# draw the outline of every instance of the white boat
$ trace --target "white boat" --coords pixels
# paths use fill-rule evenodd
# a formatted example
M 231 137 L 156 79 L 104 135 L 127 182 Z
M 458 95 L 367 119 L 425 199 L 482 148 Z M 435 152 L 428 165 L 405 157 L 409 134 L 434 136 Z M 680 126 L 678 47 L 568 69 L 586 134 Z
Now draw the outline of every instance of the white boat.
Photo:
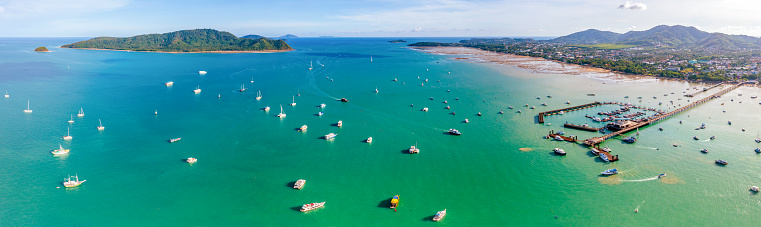
M 600 153 L 599 157 L 605 162 L 609 162 L 610 161 L 608 156 L 604 153 Z
M 750 190 L 754 192 L 759 192 L 759 187 L 757 186 L 753 186 L 749 188 L 751 189 Z
M 9 95 L 7 91 L 6 92 L 6 93 L 4 97 L 7 98 L 9 98 Z
M 289 105 L 294 106 L 296 105 L 295 101 L 295 97 L 294 95 L 292 100 L 294 101 Z
M 443 210 L 438 212 L 434 215 L 434 216 L 432 220 L 436 222 L 437 222 L 443 219 L 446 215 L 446 209 Z
M 99 120 L 99 126 L 96 128 L 100 131 L 101 131 L 105 129 L 104 125 L 103 127 L 102 124 L 102 123 L 100 119 Z
M 337 123 L 337 127 L 342 127 L 342 122 L 340 119 Z
M 566 155 L 567 154 L 563 149 L 559 148 L 556 148 L 553 150 L 554 152 L 555 153 L 562 156 L 562 155 Z
M 293 187 L 295 189 L 299 189 L 299 190 L 303 188 L 305 184 L 305 180 L 304 179 L 301 179 L 297 180 Z
M 173 138 L 168 141 L 171 143 L 173 143 L 178 141 L 181 140 L 181 137 L 177 137 L 179 138 Z
M 306 131 L 308 127 L 306 126 L 308 125 L 304 125 L 300 127 L 299 130 L 300 131 L 304 132 L 305 131 Z
M 28 105 L 27 109 L 24 110 L 25 113 L 32 113 L 32 111 L 29 106 L 29 99 L 28 101 Z
M 323 103 L 319 105 L 320 108 L 324 108 L 327 106 L 325 105 L 327 104 Z
M 166 83 L 165 81 L 165 86 L 167 86 L 168 87 L 173 85 L 173 81 L 167 81 Z
M 277 116 L 277 117 L 281 118 L 285 118 L 286 116 L 287 115 L 283 113 L 282 105 L 280 105 L 281 111 Z
M 416 144 L 410 147 L 408 151 L 410 154 L 419 153 L 419 148 L 417 148 L 417 142 Z
M 325 113 L 322 112 L 318 112 L 317 116 L 321 116 Z
M 334 133 L 330 133 L 324 136 L 325 140 L 329 140 L 333 139 L 338 135 Z
M 250 82 L 250 83 L 254 83 L 254 79 L 253 76 Z
M 244 85 L 243 83 L 240 90 L 239 88 L 239 92 L 244 92 L 246 90 L 244 86 Z
M 62 138 L 62 139 L 66 140 L 70 140 L 74 137 L 70 136 L 69 132 L 70 134 L 70 130 L 71 129 L 67 128 L 67 135 L 63 137 Z
M 261 100 L 262 96 L 260 91 L 258 91 L 257 94 L 256 100 Z
M 423 112 L 428 111 L 428 108 L 427 107 L 423 107 L 425 108 L 421 109 L 421 111 L 425 111 Z
M 267 112 L 271 109 L 269 108 L 271 107 L 267 106 L 266 107 L 262 109 L 266 112 Z
M 371 63 L 373 60 L 372 56 L 371 54 L 370 61 Z
M 199 75 L 205 75 L 208 73 L 205 71 L 199 71 Z
M 79 186 L 87 180 L 82 180 L 81 182 L 78 178 L 78 175 L 75 175 L 75 177 L 73 181 L 70 175 L 68 179 L 63 179 L 65 180 L 63 183 L 66 188 L 75 187 Z
M 200 86 L 197 86 L 197 88 L 193 90 L 195 94 L 199 94 L 201 91 Z M 220 95 L 221 97 L 221 94 Z
M 601 173 L 601 175 L 613 175 L 618 174 L 618 173 L 617 169 L 609 169 Z
M 71 114 L 70 117 L 71 117 L 69 121 L 67 122 L 70 123 L 74 123 L 73 118 L 73 114 Z
M 158 114 L 156 109 L 154 113 L 156 116 Z
M 368 137 L 370 138 L 366 139 L 366 143 L 372 143 L 373 140 L 372 137 Z
M 197 159 L 192 157 L 188 157 L 190 158 L 186 159 L 186 162 L 192 164 L 197 162 Z
M 467 119 L 464 120 L 465 123 L 469 123 L 469 120 Z
M 325 202 L 321 202 L 323 203 L 316 203 L 304 204 L 300 210 L 301 212 L 305 212 L 320 208 L 324 207 Z
M 309 70 L 312 70 L 313 68 L 312 60 L 311 62 L 310 60 L 310 65 Z
M 59 149 L 53 150 L 51 153 L 54 155 L 60 155 L 67 154 L 69 153 L 69 149 L 64 149 L 59 143 Z

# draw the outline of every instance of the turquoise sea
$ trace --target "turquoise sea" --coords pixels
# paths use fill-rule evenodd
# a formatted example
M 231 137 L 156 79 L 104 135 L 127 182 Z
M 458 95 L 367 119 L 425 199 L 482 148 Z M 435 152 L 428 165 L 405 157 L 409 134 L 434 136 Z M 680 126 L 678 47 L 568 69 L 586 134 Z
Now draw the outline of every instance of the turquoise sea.
M 534 123 L 537 112 L 595 101 L 627 101 L 668 110 L 665 103 L 688 104 L 681 92 L 709 85 L 651 79 L 597 78 L 585 76 L 532 73 L 509 66 L 454 60 L 454 56 L 434 55 L 386 42 L 393 38 L 304 38 L 288 40 L 295 52 L 261 54 L 180 54 L 61 49 L 57 47 L 83 38 L 1 38 L 0 43 L 0 92 L 11 95 L 0 100 L 0 218 L 5 226 L 49 226 L 70 223 L 80 226 L 391 226 L 549 226 L 659 226 L 756 226 L 761 208 L 761 195 L 750 193 L 749 186 L 761 184 L 761 157 L 752 150 L 760 145 L 753 141 L 761 127 L 759 100 L 749 97 L 761 95 L 758 88 L 742 87 L 708 103 L 639 131 L 639 141 L 627 145 L 618 138 L 604 142 L 622 160 L 605 164 L 584 146 L 541 139 L 549 130 L 562 130 L 586 139 L 601 134 L 561 128 L 564 122 L 598 124 L 582 117 L 619 108 L 606 106 L 546 118 L 550 126 Z M 70 173 L 88 181 L 78 188 L 64 189 L 61 181 Z M 326 207 L 306 213 L 297 211 L 301 204 L 326 201 Z M 57 158 L 49 153 L 60 144 L 72 152 Z M 399 193 L 402 202 L 396 211 L 388 208 L 391 197 Z M 439 223 L 430 221 L 436 212 L 445 209 L 449 214 Z M 617 167 L 621 174 L 600 178 L 600 171 Z M 307 180 L 303 191 L 290 188 L 297 179 Z M 462 131 L 462 137 L 444 134 L 450 127 Z M 568 156 L 551 155 L 554 147 L 564 148 Z M 417 143 L 421 153 L 411 155 L 404 152 Z M 33 53 L 37 46 L 47 46 L 53 52 Z M 408 41 L 454 41 L 458 39 L 408 39 Z M 321 138 L 330 132 L 339 134 L 332 142 Z M 716 166 L 714 159 L 728 160 L 729 166 Z M 281 104 L 288 117 L 276 118 Z M 74 140 L 63 140 L 69 126 Z M 199 160 L 191 165 L 182 160 L 192 156 Z M 33 113 L 23 113 L 28 99 Z M 668 173 L 665 179 L 652 179 L 660 173 Z M 167 143 L 173 137 L 182 137 L 181 142 Z M 254 100 L 258 90 L 264 95 L 260 101 Z M 99 118 L 106 130 L 96 130 Z M 309 125 L 306 132 L 296 131 L 302 125 Z M 165 81 L 175 81 L 172 87 L 163 86 Z M 706 130 L 693 130 L 705 122 Z M 371 144 L 363 143 L 367 137 L 374 137 Z M 75 116 L 80 107 L 86 116 Z M 197 85 L 203 92 L 192 94 Z M 248 90 L 238 93 L 242 83 Z M 289 106 L 294 95 L 297 106 Z M 73 113 L 75 123 L 67 123 Z M 343 127 L 334 126 L 341 119 Z

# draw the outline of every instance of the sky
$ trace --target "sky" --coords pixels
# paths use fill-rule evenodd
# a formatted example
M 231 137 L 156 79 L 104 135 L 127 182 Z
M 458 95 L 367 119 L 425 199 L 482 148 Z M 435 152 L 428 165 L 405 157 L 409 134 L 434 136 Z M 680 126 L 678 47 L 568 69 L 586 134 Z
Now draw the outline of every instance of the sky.
M 0 37 L 85 37 L 108 36 L 123 37 L 151 33 L 162 33 L 184 29 L 209 28 L 230 32 L 239 36 L 253 34 L 274 37 L 290 34 L 304 37 L 325 36 L 350 37 L 556 37 L 591 28 L 622 33 L 633 30 L 645 30 L 661 24 L 692 26 L 705 31 L 761 36 L 761 0 L 496 0 L 252 0 L 47 0 L 0 0 Z

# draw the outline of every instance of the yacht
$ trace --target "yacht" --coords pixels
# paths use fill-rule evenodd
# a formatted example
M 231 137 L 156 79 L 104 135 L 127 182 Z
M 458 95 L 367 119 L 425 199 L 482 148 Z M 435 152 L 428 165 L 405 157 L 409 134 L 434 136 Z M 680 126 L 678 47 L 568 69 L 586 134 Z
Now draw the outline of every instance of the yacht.
M 723 160 L 719 159 L 720 160 L 715 160 L 715 161 L 717 164 L 726 165 L 729 163 Z
M 266 112 L 270 110 L 270 108 L 271 107 L 267 106 L 266 107 L 262 109 Z
M 96 128 L 100 131 L 101 131 L 105 129 L 104 125 L 103 127 L 102 124 L 102 123 L 100 119 L 99 118 L 99 123 L 100 125 Z
M 277 117 L 281 118 L 285 118 L 286 116 L 287 115 L 283 113 L 282 105 L 280 105 L 281 111 L 277 116 Z
M 369 137 L 366 141 L 366 143 L 372 143 L 373 140 L 372 137 Z
M 434 216 L 432 220 L 436 222 L 437 222 L 443 219 L 446 215 L 446 209 L 443 210 L 438 212 L 434 215 Z
M 419 149 L 417 147 L 417 142 L 416 145 L 411 146 L 408 151 L 410 154 L 419 153 Z
M 325 203 L 326 202 L 321 202 L 323 203 L 314 203 L 306 204 L 302 205 L 301 209 L 300 210 L 301 212 L 305 212 L 320 208 L 324 207 Z
M 308 126 L 307 128 L 307 125 L 304 125 L 300 127 L 299 130 L 299 131 L 303 132 L 307 130 Z
M 400 199 L 399 195 L 395 195 L 394 197 L 393 195 L 391 202 L 390 201 L 391 205 L 390 208 L 393 209 L 394 209 L 398 206 Z
M 342 127 L 342 121 L 339 120 L 337 123 L 337 127 Z
M 24 110 L 25 113 L 32 113 L 32 111 L 29 106 L 29 99 L 28 101 L 28 105 L 27 109 Z
M 325 105 L 327 104 L 323 103 L 319 105 L 320 108 L 324 108 L 327 106 Z
M 197 88 L 193 90 L 195 94 L 199 94 L 201 91 L 200 86 L 197 86 Z M 221 97 L 221 94 L 220 95 Z
M 609 169 L 601 173 L 601 175 L 613 175 L 618 174 L 618 173 L 617 169 Z
M 295 189 L 299 189 L 299 190 L 303 188 L 305 184 L 306 181 L 304 179 L 301 179 L 297 180 L 293 187 Z
M 205 71 L 199 71 L 199 75 L 205 75 L 208 73 Z
M 310 65 L 309 70 L 312 70 L 313 68 L 312 60 L 311 62 L 310 60 Z
M 757 186 L 752 186 L 751 185 L 750 190 L 754 192 L 759 192 L 759 187 Z
M 179 137 L 177 138 L 173 138 L 168 141 L 171 143 L 173 143 L 178 141 L 182 139 Z
M 73 180 L 70 175 L 69 178 L 65 179 L 65 180 L 63 183 L 66 188 L 75 187 L 79 186 L 87 180 L 82 180 L 81 182 L 78 178 L 78 175 L 75 175 L 75 177 Z
M 51 153 L 54 155 L 60 155 L 67 154 L 69 153 L 69 149 L 64 149 L 59 143 L 59 149 L 53 150 Z
M 67 140 L 71 140 L 72 138 L 72 136 L 70 136 L 70 128 L 67 128 L 67 135 L 63 137 L 62 138 L 62 139 Z
M 457 130 L 455 129 L 449 129 L 448 133 L 451 135 L 458 135 L 458 136 L 462 134 Z
M 250 83 L 254 83 L 254 79 L 253 76 L 250 82 Z
M 73 118 L 73 114 L 71 114 L 70 117 L 71 117 L 69 121 L 67 122 L 70 123 L 74 123 Z
M 168 87 L 173 85 L 173 81 L 167 81 L 166 83 L 165 81 L 165 86 L 167 86 Z
M 262 96 L 260 91 L 257 92 L 256 100 L 261 100 Z
M 324 136 L 325 140 L 329 140 L 333 139 L 338 135 L 334 133 L 330 133 Z
M 244 92 L 246 89 L 245 90 L 244 85 L 243 83 L 240 90 L 239 88 L 239 92 Z
M 554 154 L 555 152 L 558 156 L 559 155 L 563 156 L 567 154 L 563 149 L 559 148 L 555 148 L 554 150 L 553 148 Z
M 700 151 L 703 153 L 708 153 L 708 150 L 706 149 L 701 149 Z
M 190 157 L 186 159 L 186 162 L 192 164 L 197 162 L 197 159 L 192 157 Z

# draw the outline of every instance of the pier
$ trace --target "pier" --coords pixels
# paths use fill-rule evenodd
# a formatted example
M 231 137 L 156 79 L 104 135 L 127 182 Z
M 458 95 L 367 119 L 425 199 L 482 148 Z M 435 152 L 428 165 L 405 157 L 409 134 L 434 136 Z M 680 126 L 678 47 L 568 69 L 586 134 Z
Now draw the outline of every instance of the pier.
M 583 141 L 588 146 L 594 146 L 601 143 L 610 138 L 632 131 L 644 126 L 652 124 L 665 119 L 679 113 L 683 112 L 703 103 L 707 102 L 739 87 L 746 84 L 747 83 L 740 83 L 727 88 L 707 97 L 696 101 L 690 104 L 670 112 L 664 114 L 660 114 L 652 117 L 644 121 L 618 131 L 598 137 L 591 138 Z
M 614 162 L 619 160 L 618 155 L 611 155 L 610 153 L 603 150 L 597 147 L 593 147 L 591 148 L 593 153 L 594 154 L 598 156 L 606 156 L 606 157 L 609 161 L 610 162 Z
M 578 125 L 567 123 L 565 123 L 564 126 L 565 128 L 569 128 L 581 130 L 593 132 L 596 132 L 603 128 L 595 128 L 584 125 Z
M 578 137 L 574 136 L 575 137 L 568 137 L 557 134 L 553 131 L 550 131 L 548 135 L 548 138 L 551 139 L 556 139 L 554 138 L 559 137 L 561 138 L 565 141 L 574 143 L 578 141 Z
M 701 91 L 696 92 L 691 94 L 687 94 L 683 96 L 687 97 L 694 97 L 694 96 L 703 92 L 705 92 L 709 90 L 722 85 L 726 83 L 723 82 L 718 84 L 717 84 L 707 88 L 705 88 Z
M 546 116 L 558 114 L 561 112 L 569 112 L 573 111 L 580 110 L 597 106 L 601 105 L 604 103 L 596 102 L 592 102 L 594 103 L 590 103 L 571 107 L 560 109 L 543 112 L 540 112 L 537 117 L 538 122 L 542 124 L 544 123 L 544 117 Z

